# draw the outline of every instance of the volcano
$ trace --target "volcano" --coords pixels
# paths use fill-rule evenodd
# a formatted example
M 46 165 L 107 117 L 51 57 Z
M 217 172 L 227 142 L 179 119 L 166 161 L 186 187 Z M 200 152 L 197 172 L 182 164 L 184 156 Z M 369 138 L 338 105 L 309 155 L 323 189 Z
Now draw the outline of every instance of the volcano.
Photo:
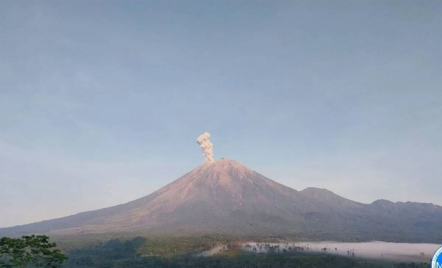
M 379 200 L 369 204 L 363 204 L 346 199 L 324 189 L 308 188 L 300 192 L 269 179 L 238 162 L 226 159 L 216 161 L 204 163 L 175 181 L 149 195 L 125 204 L 99 210 L 80 213 L 72 216 L 20 226 L 0 229 L 0 235 L 20 235 L 33 233 L 66 234 L 138 232 L 205 234 L 222 234 L 279 236 L 288 235 L 306 239 L 408 241 L 411 242 L 442 242 L 442 207 L 430 204 L 408 202 L 404 203 Z

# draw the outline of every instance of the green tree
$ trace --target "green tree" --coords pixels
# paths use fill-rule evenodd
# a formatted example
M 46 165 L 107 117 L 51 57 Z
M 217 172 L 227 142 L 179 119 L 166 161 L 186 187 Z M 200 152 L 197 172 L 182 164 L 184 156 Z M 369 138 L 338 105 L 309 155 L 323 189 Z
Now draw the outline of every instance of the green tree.
M 4 237 L 0 239 L 0 268 L 21 267 L 37 267 L 56 268 L 61 266 L 61 265 L 67 258 L 60 250 L 56 249 L 56 244 L 49 242 L 49 237 L 44 235 L 33 235 L 29 236 L 23 236 L 20 238 L 14 238 Z

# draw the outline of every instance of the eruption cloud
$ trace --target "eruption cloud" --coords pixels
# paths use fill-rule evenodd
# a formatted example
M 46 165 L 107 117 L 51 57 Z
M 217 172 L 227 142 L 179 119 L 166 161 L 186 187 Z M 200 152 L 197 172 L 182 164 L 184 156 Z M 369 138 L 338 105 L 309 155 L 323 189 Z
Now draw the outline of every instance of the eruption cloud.
M 213 145 L 210 141 L 209 139 L 210 137 L 210 133 L 206 132 L 198 137 L 197 142 L 200 146 L 202 149 L 207 162 L 215 162 L 213 154 Z

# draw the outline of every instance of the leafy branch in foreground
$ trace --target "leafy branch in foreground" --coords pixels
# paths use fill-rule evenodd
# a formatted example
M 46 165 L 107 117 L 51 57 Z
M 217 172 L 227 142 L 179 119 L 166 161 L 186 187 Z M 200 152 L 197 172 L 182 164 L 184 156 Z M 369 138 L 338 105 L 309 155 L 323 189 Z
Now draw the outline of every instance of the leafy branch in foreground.
M 0 268 L 22 267 L 26 267 L 31 264 L 36 267 L 56 268 L 61 266 L 61 265 L 67 258 L 60 250 L 56 249 L 56 244 L 49 242 L 49 237 L 44 235 L 33 235 L 29 236 L 23 236 L 20 238 L 14 238 L 4 237 L 0 239 Z

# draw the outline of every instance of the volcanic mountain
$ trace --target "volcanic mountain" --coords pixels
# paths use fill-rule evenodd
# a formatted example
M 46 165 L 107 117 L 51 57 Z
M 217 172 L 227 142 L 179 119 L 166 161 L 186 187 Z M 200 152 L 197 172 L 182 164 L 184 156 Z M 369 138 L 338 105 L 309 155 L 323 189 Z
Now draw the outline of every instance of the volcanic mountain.
M 372 240 L 425 242 L 442 242 L 442 207 L 431 204 L 391 202 L 384 200 L 379 200 L 369 204 L 358 203 L 341 197 L 325 189 L 309 188 L 302 191 L 298 191 L 275 182 L 255 172 L 242 164 L 232 160 L 222 159 L 215 162 L 204 163 L 182 177 L 149 195 L 125 204 L 94 211 L 80 213 L 72 216 L 20 226 L 0 229 L 0 235 L 19 235 L 33 233 L 68 234 L 116 232 L 192 233 L 196 234 L 225 233 L 243 235 L 288 235 L 306 239 Z

